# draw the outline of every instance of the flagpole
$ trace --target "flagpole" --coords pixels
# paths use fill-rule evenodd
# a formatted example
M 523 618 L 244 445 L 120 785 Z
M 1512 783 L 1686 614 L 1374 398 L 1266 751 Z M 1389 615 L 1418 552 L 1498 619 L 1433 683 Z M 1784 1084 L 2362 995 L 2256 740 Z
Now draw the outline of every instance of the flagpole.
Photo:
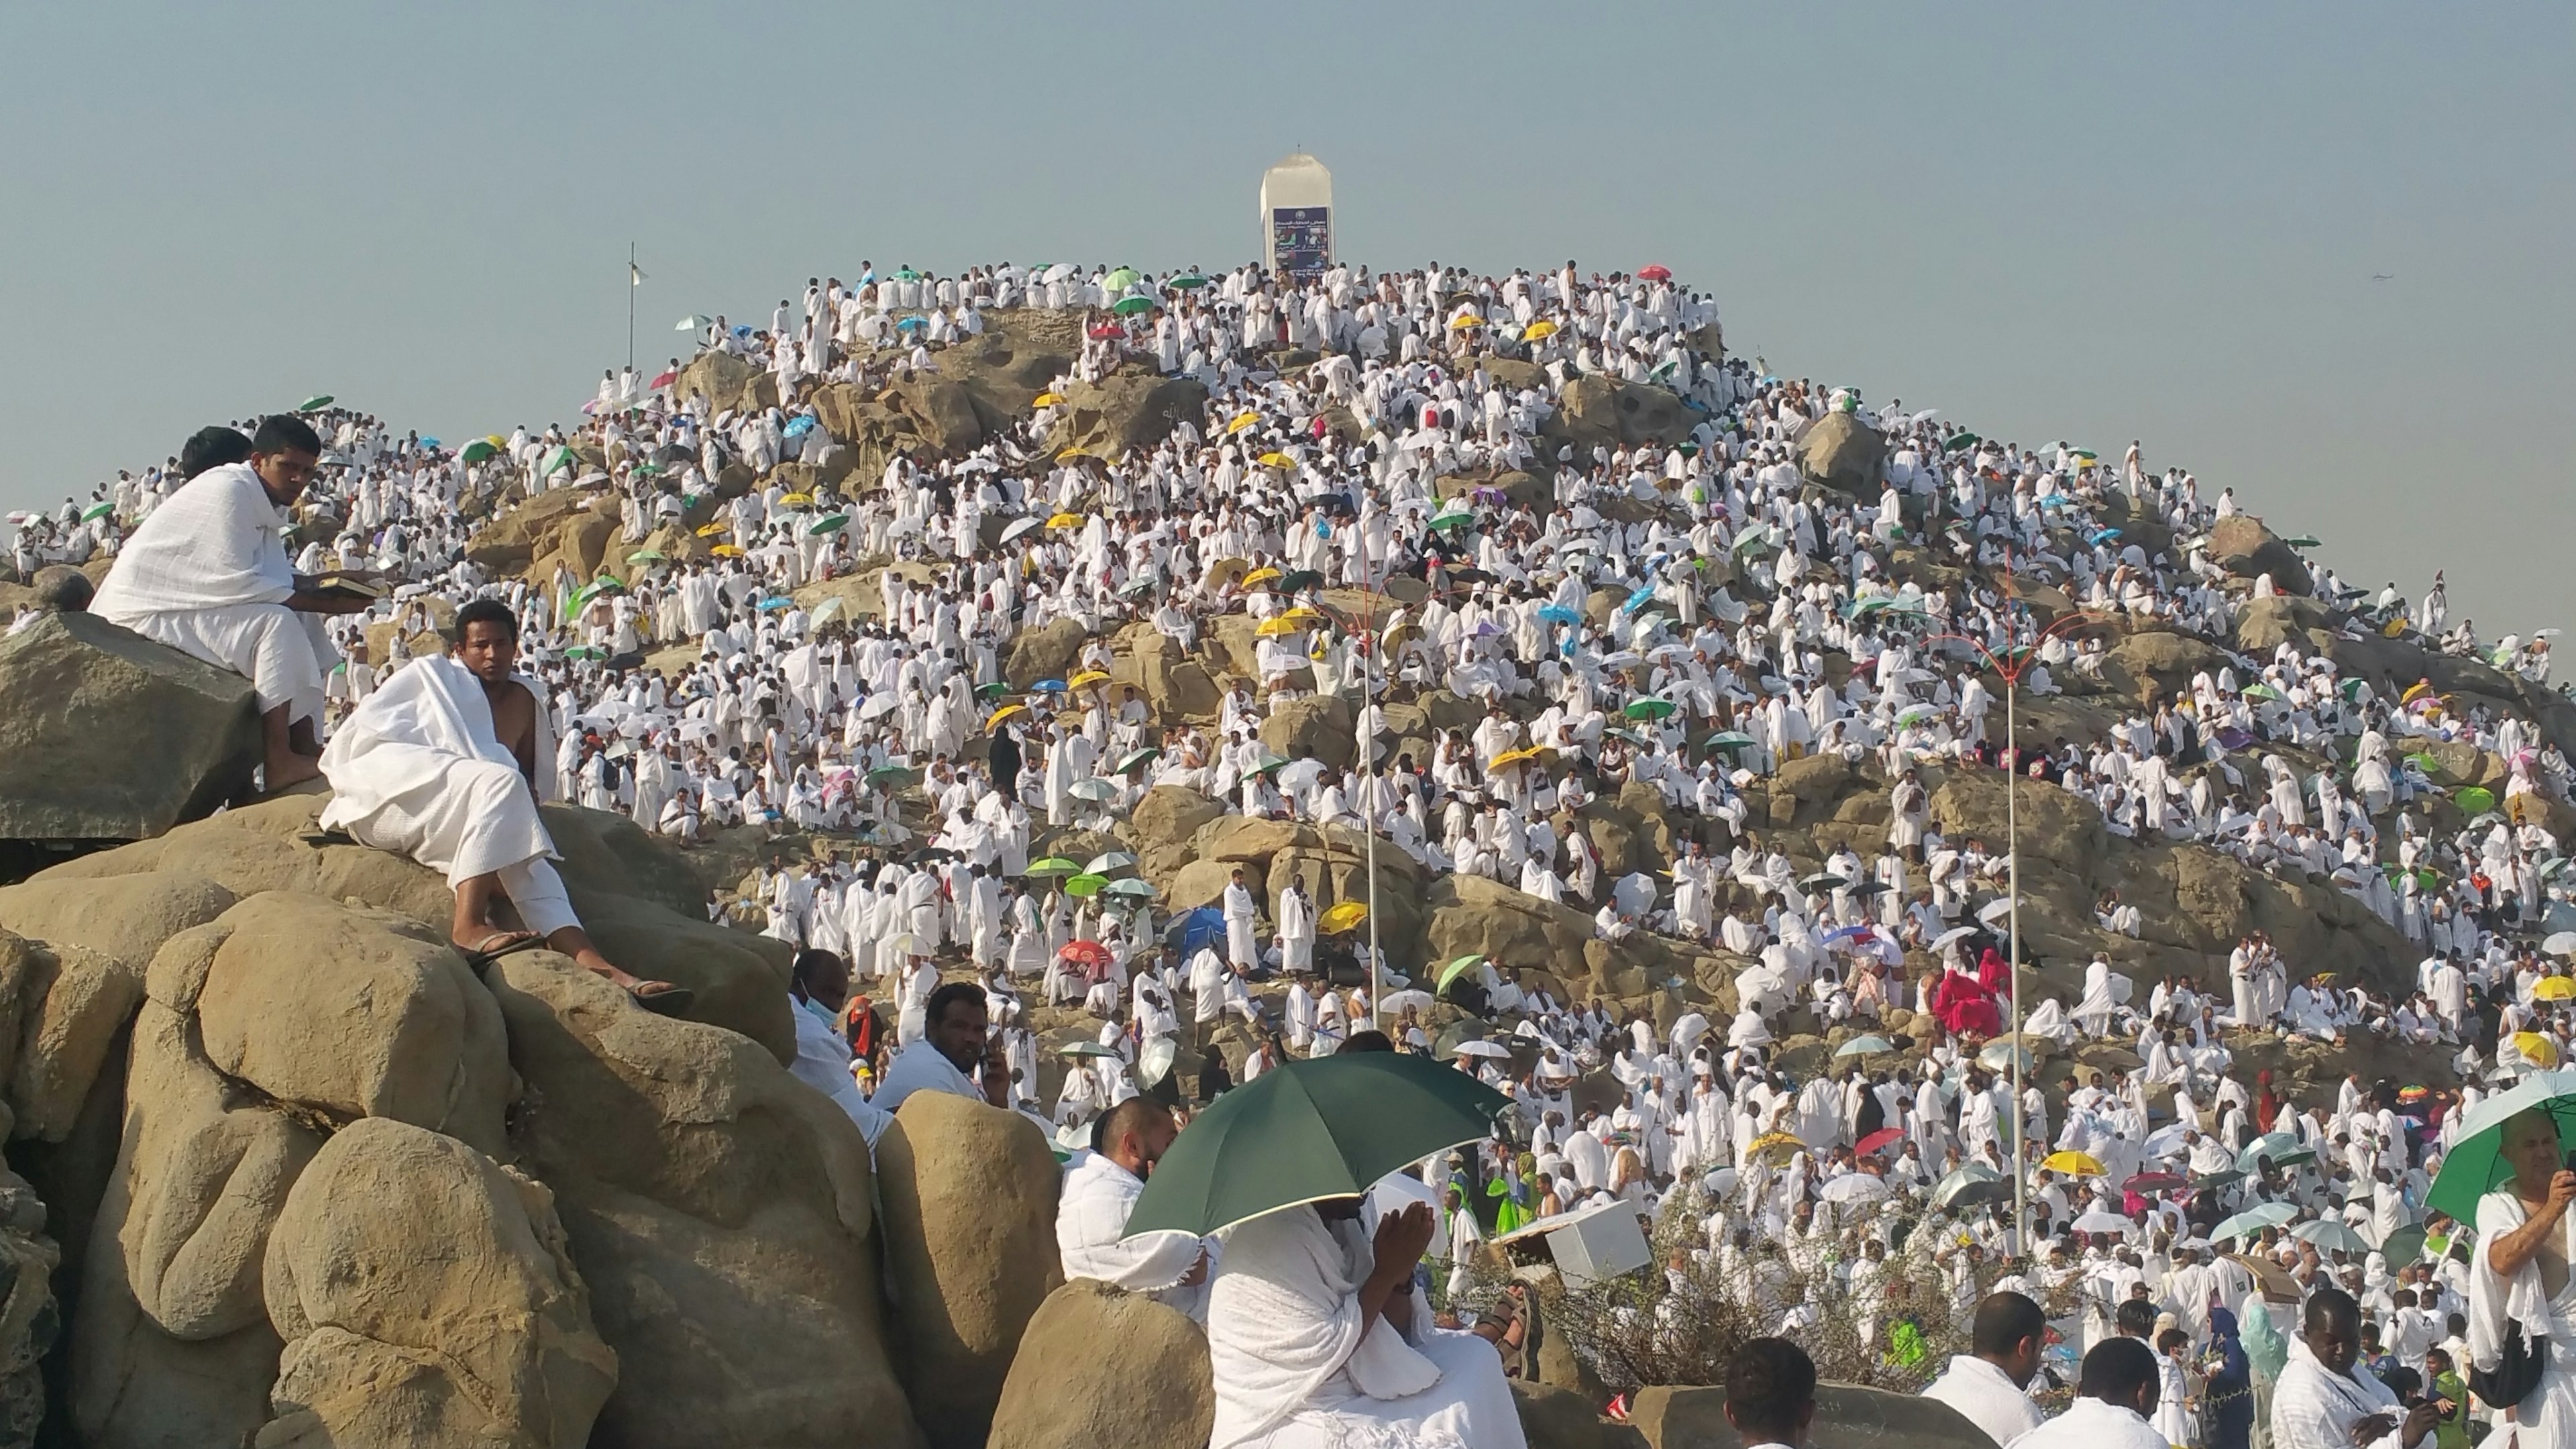
M 636 294 L 640 289 L 639 273 L 637 268 L 635 243 L 630 242 L 629 336 L 627 354 L 627 370 L 632 373 L 635 363 L 636 317 Z

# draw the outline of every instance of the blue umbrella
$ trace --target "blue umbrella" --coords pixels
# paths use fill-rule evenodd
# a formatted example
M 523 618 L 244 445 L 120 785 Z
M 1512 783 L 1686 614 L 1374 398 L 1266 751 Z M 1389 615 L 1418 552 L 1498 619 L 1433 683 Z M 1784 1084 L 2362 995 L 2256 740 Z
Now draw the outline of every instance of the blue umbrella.
M 791 439 L 800 438 L 814 429 L 817 425 L 816 419 L 809 415 L 801 415 L 788 422 L 783 430 L 784 437 Z
M 440 446 L 440 439 L 425 436 L 419 439 L 420 445 L 425 448 L 436 448 Z
M 734 326 L 731 333 L 738 338 L 748 338 L 752 333 L 753 329 L 747 324 Z
M 1066 688 L 1065 682 L 1060 679 L 1039 680 L 1031 686 L 1032 690 L 1038 692 L 1063 692 Z
M 907 330 L 926 327 L 928 323 L 926 318 L 919 316 L 905 317 L 896 323 L 897 330 Z
M 1542 607 L 1538 612 L 1541 619 L 1557 624 L 1574 625 L 1580 622 L 1580 616 L 1574 611 L 1561 605 L 1548 605 Z
M 762 611 L 774 611 L 792 608 L 794 604 L 793 598 L 782 596 L 764 599 L 759 606 Z
M 2095 544 L 2118 538 L 2121 534 L 2118 528 L 2106 527 L 2096 531 L 2090 536 L 2088 541 Z
M 1655 589 L 1651 583 L 1637 588 L 1620 607 L 1620 612 L 1624 614 L 1633 614 L 1654 599 Z
M 1179 938 L 1181 953 L 1185 960 L 1202 947 L 1225 938 L 1226 926 L 1222 910 L 1213 906 L 1203 906 L 1181 914 L 1175 918 L 1167 929 L 1167 937 Z

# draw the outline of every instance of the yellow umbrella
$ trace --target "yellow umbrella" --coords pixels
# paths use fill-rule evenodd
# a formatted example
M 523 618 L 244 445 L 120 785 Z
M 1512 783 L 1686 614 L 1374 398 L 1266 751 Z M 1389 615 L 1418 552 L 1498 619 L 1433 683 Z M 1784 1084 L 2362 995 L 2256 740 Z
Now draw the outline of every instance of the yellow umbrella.
M 730 558 L 742 556 L 743 551 L 739 546 L 731 544 L 721 544 L 713 547 L 710 551 L 714 556 Z
M 1111 676 L 1105 672 L 1094 669 L 1079 672 L 1068 678 L 1067 685 L 1068 689 L 1079 689 L 1098 684 L 1109 682 Z
M 1745 1155 L 1748 1162 L 1763 1161 L 1775 1166 L 1785 1163 L 1798 1153 L 1806 1150 L 1806 1144 L 1794 1135 L 1786 1132 L 1774 1132 L 1757 1138 L 1748 1145 Z
M 1019 703 L 1011 703 L 998 708 L 988 716 L 985 727 L 987 731 L 1012 718 L 1028 712 L 1026 705 Z
M 1203 587 L 1216 587 L 1221 579 L 1240 577 L 1249 566 L 1249 560 L 1237 557 L 1230 557 L 1216 560 L 1208 566 L 1203 578 Z
M 2101 1176 L 2107 1171 L 2097 1159 L 2086 1153 L 2075 1151 L 2057 1151 L 2044 1158 L 2041 1166 L 2049 1170 L 2076 1176 Z
M 1326 617 L 1322 612 L 1311 607 L 1301 605 L 1291 609 L 1276 617 L 1301 623 L 1309 623 L 1321 620 Z
M 1087 521 L 1084 516 L 1068 512 L 1060 512 L 1049 517 L 1044 525 L 1050 529 L 1080 527 Z
M 695 534 L 700 537 L 710 537 L 721 536 L 729 531 L 729 526 L 722 521 L 712 522 L 697 529 Z
M 814 500 L 810 493 L 800 491 L 783 494 L 779 501 L 783 507 L 802 507 L 811 505 Z
M 1240 582 L 1247 587 L 1274 580 L 1283 576 L 1281 571 L 1275 567 L 1265 566 L 1243 574 Z
M 1365 921 L 1369 911 L 1363 901 L 1345 901 L 1327 909 L 1319 919 L 1319 931 L 1324 934 L 1337 934 L 1354 928 Z
M 2536 1000 L 2554 1002 L 2576 1000 L 2576 978 L 2552 976 L 2544 979 L 2535 986 L 2533 995 Z
M 1484 326 L 1483 319 L 1472 315 L 1463 315 L 1452 320 L 1448 327 L 1452 330 L 1466 330 Z
M 2521 1032 L 2513 1034 L 2512 1041 L 2528 1062 L 2544 1069 L 2554 1069 L 2559 1063 L 2559 1051 L 2554 1039 L 2539 1033 Z
M 1057 456 L 1057 461 L 1068 461 L 1092 456 L 1078 445 L 1065 448 Z
M 1061 396 L 1051 391 L 1039 393 L 1033 400 L 1032 407 L 1043 407 L 1055 405 L 1065 401 Z
M 1299 632 L 1304 627 L 1301 623 L 1283 616 L 1269 620 L 1257 627 L 1256 636 L 1266 638 L 1274 638 Z
M 1525 340 L 1537 341 L 1553 335 L 1559 330 L 1558 324 L 1551 320 L 1541 319 L 1530 324 L 1522 334 Z
M 1231 434 L 1242 432 L 1258 423 L 1260 416 L 1257 411 L 1245 411 L 1230 420 L 1226 430 Z
M 1504 752 L 1495 756 L 1489 763 L 1489 769 L 1501 769 L 1541 759 L 1543 749 L 1536 747 L 1529 747 Z
M 1261 455 L 1258 461 L 1264 466 L 1282 469 L 1295 467 L 1293 459 L 1283 453 L 1274 451 Z

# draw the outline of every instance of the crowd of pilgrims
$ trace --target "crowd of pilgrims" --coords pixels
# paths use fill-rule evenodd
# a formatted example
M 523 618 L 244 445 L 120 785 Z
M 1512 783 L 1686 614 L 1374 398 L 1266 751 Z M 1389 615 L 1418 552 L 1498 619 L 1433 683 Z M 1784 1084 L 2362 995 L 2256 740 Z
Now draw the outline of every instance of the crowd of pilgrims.
M 1972 1298 L 1999 1269 L 2086 1284 L 2076 1337 L 2097 1333 L 2134 1292 L 2169 1302 L 2207 1342 L 2180 1277 L 2215 1271 L 2203 1233 L 2217 1214 L 2266 1198 L 2349 1221 L 2370 1244 L 2419 1217 L 2426 1162 L 2475 1088 L 2398 1104 L 2383 1083 L 2294 1106 L 2231 1069 L 2230 1031 L 2396 1038 L 2447 1058 L 2471 1081 L 2557 1060 L 2567 1014 L 2535 996 L 2562 855 L 2538 805 L 2568 798 L 2569 760 L 2524 719 L 2414 688 L 2392 698 L 2293 637 L 2265 656 L 2235 652 L 2236 620 L 2274 581 L 2230 577 L 2204 545 L 2238 500 L 2141 455 L 1994 443 L 1935 417 L 1713 355 L 1717 307 L 1661 272 L 1584 276 L 1574 266 L 1496 276 L 1347 267 L 1292 283 L 1249 266 L 1210 276 L 1057 267 L 816 279 L 757 328 L 714 319 L 698 338 L 774 376 L 777 406 L 721 412 L 633 369 L 607 374 L 578 428 L 522 429 L 466 449 L 323 407 L 326 465 L 307 502 L 345 526 L 302 547 L 298 569 L 381 568 L 404 582 L 374 613 L 340 622 L 335 711 L 362 700 L 441 601 L 498 596 L 520 613 L 528 668 L 549 688 L 565 796 L 688 843 L 740 826 L 848 835 L 871 848 L 764 875 L 744 910 L 772 934 L 846 955 L 912 1037 L 943 960 L 982 972 L 1007 1025 L 1025 992 L 1093 1010 L 1114 1053 L 1075 1070 L 1041 1117 L 1075 1124 L 1132 1092 L 1141 1047 L 1234 1011 L 1266 1029 L 1248 1074 L 1284 1053 L 1327 1052 L 1373 1017 L 1366 993 L 1311 976 L 1319 923 L 1306 883 L 1221 901 L 1222 929 L 1184 956 L 1146 893 L 1075 897 L 1026 872 L 1040 831 L 1110 825 L 1150 787 L 1179 784 L 1244 814 L 1369 828 L 1431 870 L 1469 872 L 1591 912 L 1602 937 L 1649 931 L 1713 942 L 1747 959 L 1732 1020 L 1652 1024 L 1519 989 L 1498 961 L 1474 980 L 1535 1051 L 1533 1068 L 1471 1060 L 1522 1105 L 1527 1152 L 1472 1165 L 1485 1224 L 1611 1198 L 1687 1202 L 1717 1260 L 1764 1241 L 1825 1263 L 1860 1298 L 1902 1217 L 1874 1209 L 1974 1164 L 2009 1173 L 2010 1085 L 1989 1052 L 2009 974 L 1981 907 L 2005 886 L 2003 841 L 1943 837 L 1918 767 L 2017 768 L 2093 802 L 2114 834 L 2205 843 L 2259 870 L 2327 877 L 2423 949 L 2412 993 L 2331 981 L 2248 936 L 2210 990 L 2176 977 L 2142 992 L 2097 956 L 2080 1000 L 2036 1005 L 2033 1036 L 2131 1045 L 2139 1068 L 2090 1074 L 2055 1119 L 2035 1086 L 2019 1102 L 2029 1141 L 2090 1154 L 2102 1175 L 2031 1174 L 2037 1249 L 2014 1257 L 2002 1208 L 1966 1211 L 1943 1256 Z M 1078 314 L 1082 352 L 1029 419 L 960 457 L 899 456 L 831 491 L 791 492 L 778 465 L 831 461 L 815 389 L 937 375 L 945 347 L 1030 307 Z M 2092 738 L 2008 751 L 1989 657 L 2038 642 L 2018 686 L 2040 700 L 2100 671 L 2122 630 L 2149 627 L 2208 639 L 2228 660 Z M 1743 788 L 1798 759 L 1833 753 L 1889 782 L 1887 840 L 1871 857 L 1843 846 L 1808 878 L 1748 824 Z M 494 577 L 466 551 L 498 504 L 565 488 L 618 498 L 617 589 L 572 576 Z M 1140 621 L 1191 649 L 1229 613 L 1255 621 L 1257 677 L 1225 678 L 1214 719 L 1158 722 L 1139 691 L 1110 682 L 1112 633 Z M 1205 383 L 1204 413 L 1120 459 L 1051 451 L 1063 389 L 1140 367 Z M 2266 1247 L 2297 1275 L 2346 1279 L 2399 1351 L 2419 1356 L 2458 1291 L 2446 1267 L 2317 1250 L 2274 1230 Z M 1549 819 L 1632 782 L 1723 826 L 1654 873 L 1607 877 L 1590 839 Z M 2435 583 L 2419 600 L 2352 589 L 2321 566 L 2315 590 L 2349 622 L 2547 682 L 2546 636 L 2484 644 Z M 17 571 L 106 552 L 179 480 L 154 467 L 16 524 Z M 1674 391 L 1698 424 L 1671 444 L 1572 446 L 1546 427 L 1577 378 L 1605 377 Z M 1901 1007 L 1940 1024 L 1922 1054 L 1853 1058 L 1798 1082 L 1769 1059 L 1790 1008 L 1865 1028 Z M 1319 691 L 1353 701 L 1362 756 L 1347 770 L 1272 757 L 1259 738 L 1270 709 Z M 1886 434 L 1883 489 L 1854 495 L 1802 485 L 1794 442 L 1834 411 Z M 2510 771 L 2498 808 L 2438 830 L 2426 741 L 2470 742 Z M 1383 703 L 1441 688 L 1486 708 L 1418 759 L 1385 745 Z M 2315 1161 L 2196 1194 L 2123 1189 L 2140 1172 L 2218 1172 L 2268 1133 L 2289 1134 Z M 1068 618 L 1088 636 L 1066 678 L 1021 692 L 1002 682 L 1014 637 Z M 715 507 L 712 556 L 637 558 L 739 463 L 755 482 Z M 2005 581 L 2059 590 L 2098 627 L 2041 633 Z M 1947 588 L 1898 580 L 1900 546 L 1968 570 Z M 808 609 L 797 591 L 887 563 L 872 590 Z M 1406 598 L 1370 633 L 1334 603 L 1348 589 Z M 1622 1088 L 1615 1106 L 1576 1111 L 1573 1086 L 1605 1068 Z M 2152 556 L 2104 517 L 2157 519 L 2176 544 Z M 2105 895 L 2097 923 L 2134 937 L 2139 912 Z M 1432 1045 L 1409 1005 L 1390 1025 L 1418 1050 Z M 391 619 L 392 651 L 371 657 L 365 626 Z M 1067 963 L 1072 941 L 1103 942 L 1107 962 Z

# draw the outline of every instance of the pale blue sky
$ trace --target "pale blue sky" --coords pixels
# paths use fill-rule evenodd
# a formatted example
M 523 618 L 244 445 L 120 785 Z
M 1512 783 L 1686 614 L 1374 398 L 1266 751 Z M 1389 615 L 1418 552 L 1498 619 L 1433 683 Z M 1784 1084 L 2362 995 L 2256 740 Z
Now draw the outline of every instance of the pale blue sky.
M 761 314 L 815 273 L 852 274 L 861 256 L 946 270 L 1000 258 L 1221 266 L 1253 254 L 1258 172 L 1301 146 L 1335 169 L 1343 255 L 1378 266 L 1663 263 L 1720 297 L 1733 347 L 2002 436 L 2180 461 L 2290 532 L 2315 532 L 2350 581 L 2420 591 L 2437 563 L 2487 635 L 2568 621 L 2576 294 L 2566 266 L 2576 208 L 2576 7 L 2553 5 L 1417 5 L 159 4 L 80 2 L 0 7 L 0 285 L 16 342 L 0 353 L 0 506 L 43 504 L 171 452 L 187 431 L 322 392 L 448 438 L 568 417 L 626 346 L 626 245 L 642 249 L 641 351 L 664 358 L 686 312 Z

